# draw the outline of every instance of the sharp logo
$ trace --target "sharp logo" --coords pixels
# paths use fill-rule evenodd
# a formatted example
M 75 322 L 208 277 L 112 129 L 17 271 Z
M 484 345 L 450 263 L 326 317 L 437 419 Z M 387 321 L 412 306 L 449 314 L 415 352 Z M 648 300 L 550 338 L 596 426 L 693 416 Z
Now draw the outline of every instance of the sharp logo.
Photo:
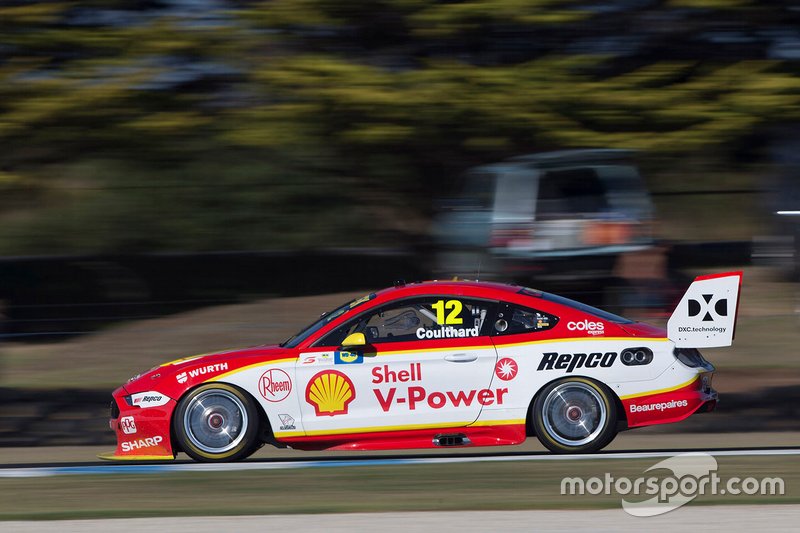
M 691 298 L 688 299 L 688 316 L 692 318 L 702 314 L 702 322 L 712 322 L 719 318 L 728 316 L 728 302 L 727 298 L 721 298 L 712 304 L 714 294 L 702 294 L 702 301 Z M 712 317 L 712 312 L 716 315 Z
M 123 452 L 129 452 L 141 449 L 145 449 L 154 447 L 159 446 L 162 441 L 163 443 L 163 437 L 159 436 L 154 436 L 156 437 L 146 438 L 124 442 L 121 443 L 121 448 Z

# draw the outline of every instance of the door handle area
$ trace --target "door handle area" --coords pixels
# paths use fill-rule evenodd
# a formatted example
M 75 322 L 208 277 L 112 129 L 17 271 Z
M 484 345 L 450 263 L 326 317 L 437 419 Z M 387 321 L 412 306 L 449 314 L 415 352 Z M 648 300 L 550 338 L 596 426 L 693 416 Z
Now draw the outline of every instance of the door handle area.
M 477 360 L 478 356 L 477 354 L 463 353 L 457 354 L 452 354 L 445 356 L 445 360 L 452 362 L 471 362 Z

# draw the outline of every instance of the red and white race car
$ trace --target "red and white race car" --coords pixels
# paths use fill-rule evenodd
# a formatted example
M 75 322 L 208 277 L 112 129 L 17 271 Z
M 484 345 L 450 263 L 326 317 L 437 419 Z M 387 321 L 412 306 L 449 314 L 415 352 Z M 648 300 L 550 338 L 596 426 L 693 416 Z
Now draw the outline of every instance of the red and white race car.
M 118 439 L 116 451 L 100 457 L 118 460 L 173 459 L 181 451 L 199 461 L 230 461 L 247 457 L 265 443 L 301 449 L 366 450 L 520 444 L 533 434 L 552 452 L 592 452 L 603 448 L 623 429 L 680 421 L 697 412 L 713 410 L 718 398 L 710 383 L 714 369 L 695 348 L 730 345 L 733 337 L 742 273 L 736 272 L 697 277 L 669 320 L 668 330 L 634 322 L 566 298 L 517 286 L 482 282 L 450 281 L 403 284 L 354 300 L 330 312 L 282 344 L 191 357 L 167 363 L 135 377 L 114 392 L 110 424 Z

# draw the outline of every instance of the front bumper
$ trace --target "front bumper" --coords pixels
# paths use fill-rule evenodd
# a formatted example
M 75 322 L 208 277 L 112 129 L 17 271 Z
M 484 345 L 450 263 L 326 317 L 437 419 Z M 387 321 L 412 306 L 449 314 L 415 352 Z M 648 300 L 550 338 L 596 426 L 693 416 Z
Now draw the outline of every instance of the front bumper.
M 172 460 L 176 457 L 171 440 L 170 424 L 172 415 L 176 405 L 175 400 L 169 399 L 163 405 L 144 407 L 129 405 L 125 398 L 128 394 L 124 387 L 120 387 L 112 393 L 111 416 L 109 420 L 109 426 L 115 433 L 117 437 L 117 446 L 115 451 L 98 455 L 100 459 L 123 461 L 132 461 Z

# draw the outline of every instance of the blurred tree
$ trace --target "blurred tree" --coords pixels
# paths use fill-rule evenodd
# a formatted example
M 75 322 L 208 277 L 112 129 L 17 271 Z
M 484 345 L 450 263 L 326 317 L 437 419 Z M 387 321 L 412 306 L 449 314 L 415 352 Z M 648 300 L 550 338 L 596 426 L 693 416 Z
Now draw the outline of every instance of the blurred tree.
M 423 232 L 431 198 L 444 193 L 458 171 L 478 163 L 534 150 L 583 146 L 636 148 L 674 156 L 729 152 L 764 125 L 798 120 L 800 95 L 797 59 L 780 52 L 796 38 L 800 15 L 788 2 L 732 0 L 612 0 L 598 3 L 561 0 L 436 2 L 429 0 L 271 0 L 98 0 L 3 3 L 0 17 L 0 253 L 26 253 L 267 248 L 330 245 L 394 245 Z

